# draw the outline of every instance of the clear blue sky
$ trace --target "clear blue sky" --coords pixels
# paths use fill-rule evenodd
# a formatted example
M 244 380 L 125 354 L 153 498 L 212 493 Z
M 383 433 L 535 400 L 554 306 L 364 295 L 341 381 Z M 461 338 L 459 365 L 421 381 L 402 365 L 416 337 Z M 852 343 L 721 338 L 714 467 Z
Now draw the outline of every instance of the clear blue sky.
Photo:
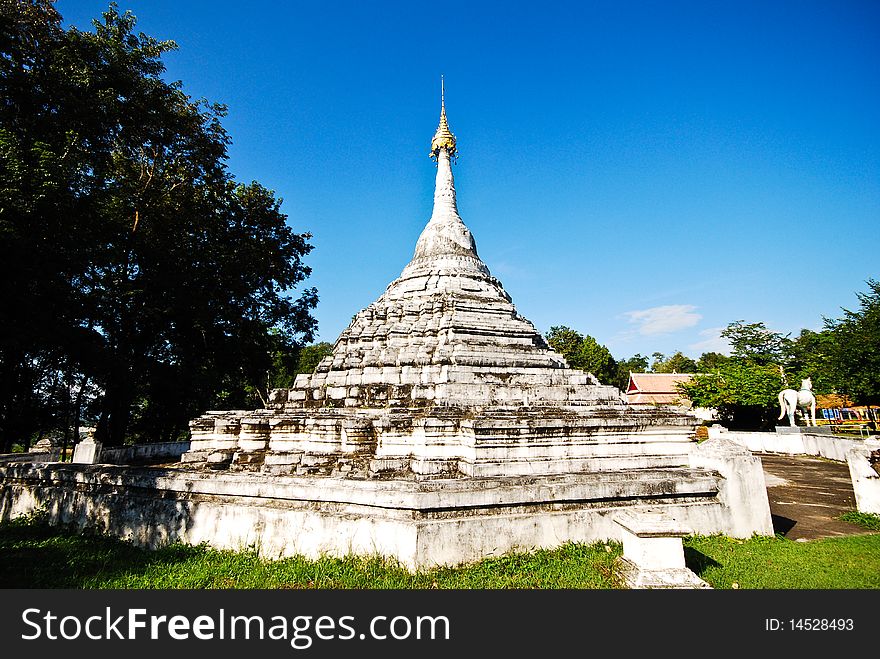
M 229 105 L 225 126 L 233 139 L 228 167 L 240 182 L 256 180 L 277 193 L 294 229 L 313 233 L 310 284 L 319 289 L 319 339 L 333 342 L 355 313 L 377 298 L 410 260 L 417 237 L 430 216 L 435 168 L 427 152 L 439 115 L 439 75 L 445 75 L 449 121 L 461 151 L 455 173 L 460 214 L 474 234 L 480 256 L 510 294 L 519 311 L 545 333 L 552 325 L 568 325 L 608 346 L 615 358 L 681 351 L 692 356 L 720 347 L 716 332 L 739 318 L 793 335 L 858 305 L 855 294 L 880 273 L 880 2 L 869 0 L 597 2 L 319 2 L 119 0 L 138 17 L 138 30 L 180 44 L 166 59 L 168 80 L 182 80 L 186 93 Z M 67 23 L 86 30 L 108 3 L 96 0 L 59 0 L 56 5 Z

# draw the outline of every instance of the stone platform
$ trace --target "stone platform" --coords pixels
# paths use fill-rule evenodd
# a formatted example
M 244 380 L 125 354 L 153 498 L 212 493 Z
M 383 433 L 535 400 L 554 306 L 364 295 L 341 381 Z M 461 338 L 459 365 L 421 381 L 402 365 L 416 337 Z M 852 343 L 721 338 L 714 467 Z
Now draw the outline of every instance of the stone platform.
M 514 551 L 556 547 L 565 542 L 588 542 L 621 537 L 614 515 L 624 509 L 647 511 L 661 509 L 701 534 L 722 533 L 748 538 L 753 532 L 772 533 L 769 510 L 755 514 L 754 498 L 760 493 L 749 488 L 764 485 L 760 462 L 744 450 L 707 442 L 693 449 L 688 466 L 624 471 L 529 476 L 414 479 L 363 479 L 350 476 L 274 476 L 249 472 L 199 472 L 178 468 L 141 468 L 104 465 L 24 464 L 0 466 L 0 518 L 6 519 L 44 507 L 56 523 L 105 531 L 150 548 L 176 541 L 238 550 L 252 547 L 268 558 L 299 554 L 314 558 L 324 555 L 384 555 L 413 570 L 439 565 L 454 565 Z
M 208 412 L 191 424 L 191 448 L 183 457 L 183 463 L 218 469 L 228 467 L 275 474 L 324 475 L 352 471 L 367 477 L 393 474 L 489 476 L 544 474 L 676 466 L 685 465 L 693 434 L 692 418 L 684 415 L 673 416 L 663 410 L 584 406 L 577 408 L 474 408 L 434 407 L 423 409 L 388 408 L 379 410 L 335 408 Z
M 627 587 L 643 589 L 706 588 L 712 587 L 686 567 L 682 539 L 694 533 L 693 529 L 685 526 L 666 511 L 641 512 L 628 509 L 616 515 L 615 520 L 622 530 L 623 553 L 618 560 L 618 571 Z

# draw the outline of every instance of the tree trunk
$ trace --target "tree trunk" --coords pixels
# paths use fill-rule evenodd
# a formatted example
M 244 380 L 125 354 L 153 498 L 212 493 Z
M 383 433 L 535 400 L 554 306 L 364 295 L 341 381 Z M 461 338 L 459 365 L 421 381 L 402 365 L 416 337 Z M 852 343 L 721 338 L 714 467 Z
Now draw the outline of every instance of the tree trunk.
M 131 405 L 134 397 L 130 374 L 128 368 L 116 368 L 108 381 L 101 408 L 101 416 L 96 429 L 96 439 L 107 446 L 121 446 L 126 438 L 131 414 Z
M 6 352 L 0 358 L 0 419 L 0 453 L 10 453 L 15 442 L 24 444 L 38 428 L 37 411 L 34 407 L 33 389 L 35 380 L 32 370 L 26 364 L 27 360 L 25 355 Z

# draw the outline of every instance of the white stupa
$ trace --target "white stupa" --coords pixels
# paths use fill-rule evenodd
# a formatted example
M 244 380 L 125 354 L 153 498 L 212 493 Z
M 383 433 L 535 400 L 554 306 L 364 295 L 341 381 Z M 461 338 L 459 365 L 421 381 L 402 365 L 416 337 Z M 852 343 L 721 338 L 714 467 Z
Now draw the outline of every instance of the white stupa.
M 456 139 L 449 126 L 442 92 L 440 120 L 429 151 L 437 166 L 433 212 L 417 242 L 412 259 L 378 299 L 356 315 L 312 374 L 298 375 L 293 388 L 272 391 L 270 408 L 249 412 L 211 412 L 191 422 L 193 441 L 185 462 L 280 473 L 323 474 L 345 473 L 353 477 L 422 475 L 504 475 L 633 469 L 684 464 L 697 419 L 666 409 L 628 407 L 616 387 L 600 384 L 592 374 L 569 367 L 562 356 L 551 350 L 533 324 L 517 313 L 509 295 L 478 255 L 475 239 L 459 215 L 451 163 L 458 154 Z

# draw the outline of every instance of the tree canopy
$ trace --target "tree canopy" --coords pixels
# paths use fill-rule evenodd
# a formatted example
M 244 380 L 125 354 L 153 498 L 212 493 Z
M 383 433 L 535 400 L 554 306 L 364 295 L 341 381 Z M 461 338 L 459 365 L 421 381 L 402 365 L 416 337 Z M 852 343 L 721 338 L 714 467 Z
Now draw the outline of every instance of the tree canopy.
M 792 343 L 786 336 L 768 329 L 763 322 L 749 323 L 739 320 L 731 322 L 720 334 L 732 345 L 730 358 L 715 353 L 703 355 L 697 363 L 698 372 L 691 380 L 677 384 L 679 391 L 690 399 L 695 406 L 717 409 L 720 421 L 733 428 L 750 429 L 768 429 L 778 421 L 778 394 L 787 384 L 785 367 L 790 361 Z
M 185 95 L 181 82 L 165 82 L 161 57 L 177 45 L 135 32 L 136 18 L 112 4 L 90 32 L 64 28 L 51 0 L 0 0 L 0 294 L 5 304 L 5 321 L 0 327 L 0 451 L 53 428 L 71 432 L 83 421 L 96 423 L 100 440 L 115 445 L 132 436 L 144 440 L 170 439 L 185 431 L 188 420 L 218 399 L 244 402 L 249 390 L 265 388 L 275 353 L 313 340 L 317 294 L 313 287 L 293 293 L 311 273 L 303 258 L 311 251 L 310 234 L 294 232 L 280 208 L 281 200 L 257 182 L 239 184 L 225 166 L 230 139 L 222 125 L 225 107 Z
M 553 326 L 546 335 L 548 343 L 552 349 L 562 355 L 571 367 L 592 373 L 602 384 L 615 384 L 617 379 L 618 367 L 616 362 L 610 352 L 605 346 L 600 344 L 591 335 L 584 335 L 566 326 Z
M 678 351 L 669 358 L 659 352 L 653 353 L 650 358 L 637 354 L 627 359 L 616 359 L 594 339 L 564 325 L 554 326 L 546 336 L 551 347 L 564 356 L 571 366 L 594 372 L 601 381 L 625 389 L 631 372 L 680 373 L 695 373 L 690 382 L 678 384 L 679 391 L 697 406 L 718 409 L 720 420 L 731 427 L 754 429 L 771 427 L 777 423 L 779 411 L 778 394 L 784 388 L 799 388 L 801 380 L 810 377 L 814 393 L 827 395 L 859 405 L 880 405 L 880 281 L 868 279 L 868 291 L 855 293 L 860 304 L 856 310 L 842 309 L 843 316 L 835 319 L 823 318 L 824 329 L 818 331 L 804 329 L 795 337 L 771 330 L 762 322 L 732 321 L 720 334 L 730 342 L 731 355 L 706 351 L 696 360 Z
M 858 403 L 880 405 L 880 281 L 868 279 L 868 292 L 858 292 L 859 310 L 842 309 L 844 316 L 837 319 L 824 319 L 826 330 L 831 336 L 816 335 L 815 339 L 816 347 L 806 355 L 805 361 L 814 358 L 831 372 L 830 379 L 837 392 L 853 399 Z
M 652 366 L 652 371 L 656 373 L 695 373 L 698 369 L 696 361 L 684 355 L 681 351 L 678 351 L 668 358 L 662 358 L 656 361 Z
M 778 366 L 770 364 L 759 364 L 736 358 L 728 361 L 709 372 L 696 374 L 692 379 L 677 384 L 679 391 L 691 401 L 695 407 L 715 408 L 720 420 L 731 428 L 753 429 L 768 428 L 774 425 L 778 411 L 777 396 L 785 384 Z
M 751 323 L 745 323 L 742 319 L 729 323 L 726 329 L 722 330 L 720 335 L 728 341 L 731 347 L 731 357 L 760 365 L 777 364 L 784 362 L 790 345 L 789 336 L 767 329 L 763 322 Z
M 732 347 L 732 357 L 720 360 L 712 358 L 713 364 L 687 383 L 678 386 L 697 405 L 717 408 L 723 420 L 734 427 L 769 427 L 778 421 L 778 393 L 784 388 L 799 388 L 801 380 L 810 377 L 815 394 L 836 394 L 842 400 L 850 400 L 857 404 L 880 404 L 880 282 L 869 278 L 867 292 L 856 293 L 861 308 L 854 310 L 842 309 L 843 317 L 836 319 L 824 319 L 825 330 L 817 331 L 803 329 L 796 338 L 769 330 L 761 323 L 732 322 L 721 334 L 728 339 Z

